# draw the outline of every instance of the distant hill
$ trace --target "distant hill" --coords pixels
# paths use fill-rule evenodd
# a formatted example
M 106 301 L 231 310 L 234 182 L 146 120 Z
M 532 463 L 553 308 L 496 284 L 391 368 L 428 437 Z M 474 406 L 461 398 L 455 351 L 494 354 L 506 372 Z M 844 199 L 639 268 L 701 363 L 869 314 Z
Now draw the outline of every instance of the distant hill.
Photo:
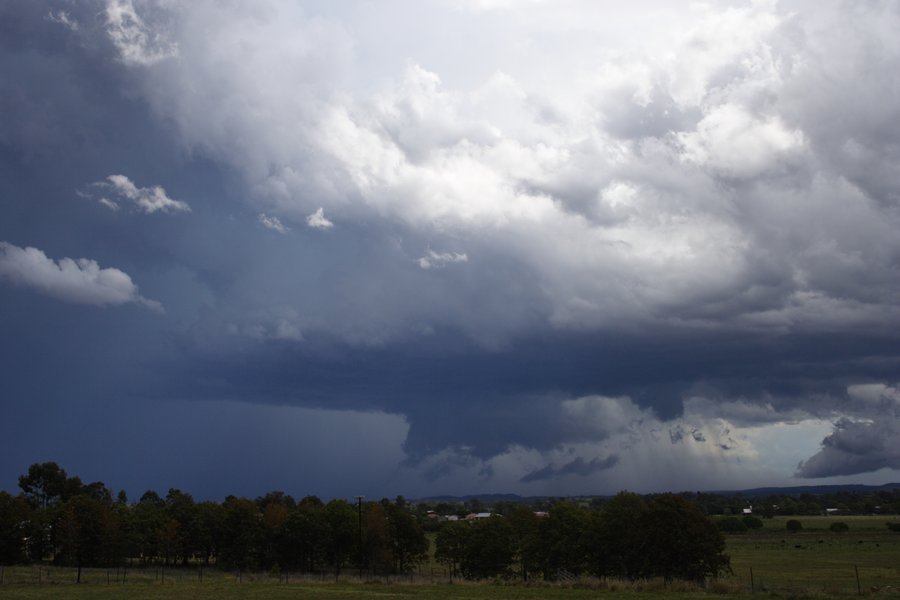
M 844 492 L 871 492 L 896 490 L 900 489 L 900 483 L 888 483 L 876 486 L 860 484 L 820 485 L 779 487 L 765 487 L 740 490 L 709 490 L 702 492 L 724 496 L 760 497 L 771 495 L 799 495 L 803 494 L 820 495 Z M 527 503 L 529 504 L 553 498 L 562 498 L 562 496 L 522 496 L 515 494 L 472 494 L 474 495 L 455 496 L 445 495 L 420 498 L 413 501 L 418 502 L 437 503 L 441 502 L 452 503 L 462 503 L 473 500 L 488 504 L 499 502 Z M 568 499 L 589 500 L 593 498 L 608 498 L 612 495 L 579 495 L 564 497 Z
M 743 490 L 721 491 L 709 492 L 725 496 L 732 496 L 739 495 L 749 497 L 757 497 L 771 495 L 795 495 L 806 494 L 819 495 L 846 492 L 866 492 L 887 491 L 900 489 L 900 483 L 889 483 L 877 486 L 857 484 L 800 486 L 782 487 L 766 487 Z

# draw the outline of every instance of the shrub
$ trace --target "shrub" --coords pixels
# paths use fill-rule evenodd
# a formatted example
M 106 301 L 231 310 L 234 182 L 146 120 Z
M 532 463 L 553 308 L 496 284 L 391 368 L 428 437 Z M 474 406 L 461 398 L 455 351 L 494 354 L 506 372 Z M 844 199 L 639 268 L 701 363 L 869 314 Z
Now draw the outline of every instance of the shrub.
M 759 529 L 764 526 L 763 521 L 757 517 L 751 515 L 743 516 L 742 522 L 747 529 Z
M 803 527 L 801 522 L 795 519 L 791 519 L 786 522 L 786 529 L 793 532 L 800 531 Z
M 742 533 L 747 532 L 747 525 L 740 519 L 731 515 L 731 517 L 726 517 L 718 521 L 717 525 L 720 531 L 731 534 Z
M 843 522 L 834 522 L 829 526 L 830 531 L 837 533 L 842 533 L 848 531 L 849 527 L 847 523 Z

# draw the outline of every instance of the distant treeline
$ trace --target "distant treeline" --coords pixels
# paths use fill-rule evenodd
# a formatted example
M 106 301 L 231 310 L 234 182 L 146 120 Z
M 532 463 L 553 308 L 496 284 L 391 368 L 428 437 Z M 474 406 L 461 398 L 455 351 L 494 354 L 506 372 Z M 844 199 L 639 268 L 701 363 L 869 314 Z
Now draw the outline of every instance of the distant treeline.
M 722 535 L 706 514 L 738 514 L 750 504 L 739 498 L 709 494 L 666 494 L 644 497 L 624 492 L 612 498 L 585 501 L 547 500 L 536 505 L 499 501 L 489 505 L 472 499 L 466 503 L 408 503 L 401 495 L 394 500 L 348 502 L 344 500 L 323 501 L 311 495 L 298 501 L 283 492 L 271 492 L 254 500 L 229 496 L 222 502 L 195 502 L 191 495 L 173 487 L 163 496 L 150 490 L 133 502 L 122 492 L 115 494 L 103 482 L 84 483 L 52 462 L 32 465 L 19 479 L 20 494 L 0 493 L 0 564 L 47 562 L 72 566 L 173 565 L 214 565 L 221 569 L 318 572 L 360 568 L 375 573 L 409 573 L 429 559 L 428 531 L 434 532 L 434 557 L 453 574 L 472 579 L 507 577 L 555 579 L 584 575 L 638 579 L 655 577 L 701 581 L 730 569 Z M 896 511 L 900 494 L 885 491 L 886 496 L 860 498 L 852 493 L 838 499 L 777 497 L 753 499 L 754 512 L 786 514 L 818 514 L 828 507 L 861 512 Z M 472 512 L 487 512 L 496 516 L 474 520 L 452 520 Z

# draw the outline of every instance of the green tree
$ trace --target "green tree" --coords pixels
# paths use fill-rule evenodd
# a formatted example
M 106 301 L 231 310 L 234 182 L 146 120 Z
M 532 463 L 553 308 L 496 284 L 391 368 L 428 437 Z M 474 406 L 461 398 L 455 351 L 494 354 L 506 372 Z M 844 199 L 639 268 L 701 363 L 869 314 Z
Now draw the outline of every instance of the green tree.
M 26 549 L 25 540 L 27 533 L 27 526 L 30 515 L 29 505 L 23 496 L 13 496 L 4 491 L 0 491 L 0 565 L 6 565 L 20 563 L 26 561 Z
M 750 530 L 760 529 L 764 527 L 763 521 L 759 518 L 752 515 L 747 515 L 743 517 L 742 521 L 746 528 Z
M 209 565 L 211 557 L 217 554 L 221 533 L 224 526 L 224 508 L 217 502 L 205 501 L 196 504 L 192 528 L 194 532 L 196 548 L 205 565 Z
M 225 568 L 236 569 L 243 571 L 258 566 L 263 538 L 263 529 L 261 516 L 255 503 L 248 499 L 228 496 L 223 504 L 223 513 L 222 528 L 218 558 L 220 562 Z
M 842 522 L 838 521 L 840 522 L 835 522 L 831 524 L 829 528 L 831 532 L 838 533 L 843 533 L 849 531 L 849 526 L 846 522 Z
M 564 571 L 576 575 L 581 574 L 587 566 L 589 538 L 584 533 L 589 530 L 590 513 L 571 502 L 562 501 L 554 504 L 548 517 L 539 521 L 538 532 L 537 553 L 538 566 L 547 580 L 555 580 L 560 572 Z
M 646 576 L 661 576 L 668 581 L 675 579 L 701 582 L 730 571 L 730 559 L 725 553 L 725 541 L 720 531 L 697 506 L 674 494 L 662 494 L 651 501 L 641 520 L 641 532 L 647 542 L 642 548 Z
M 361 567 L 370 568 L 377 572 L 388 572 L 394 570 L 394 560 L 391 552 L 390 531 L 387 512 L 384 505 L 379 502 L 368 502 L 363 505 L 362 512 L 362 547 L 360 557 L 362 562 Z
M 599 513 L 594 516 L 586 534 L 586 545 L 589 563 L 593 572 L 600 577 L 608 576 L 631 579 L 635 579 L 642 576 L 644 560 L 642 548 L 646 541 L 641 530 L 641 524 L 648 507 L 643 498 L 636 494 L 622 491 L 603 506 Z
M 470 523 L 463 521 L 451 521 L 443 524 L 437 534 L 435 541 L 435 559 L 440 563 L 448 566 L 451 578 L 459 572 L 460 566 L 465 559 L 469 535 L 471 531 Z
M 165 501 L 165 509 L 167 520 L 165 527 L 166 531 L 165 539 L 167 540 L 174 562 L 181 561 L 182 565 L 186 565 L 198 546 L 195 523 L 196 515 L 196 507 L 192 496 L 176 488 L 172 488 L 168 491 Z
M 510 567 L 514 559 L 514 536 L 512 527 L 506 519 L 496 516 L 472 522 L 467 538 L 460 566 L 461 573 L 468 579 L 481 579 L 509 575 Z
M 745 533 L 748 529 L 743 520 L 736 517 L 732 516 L 721 519 L 717 522 L 718 529 L 725 533 L 736 534 Z
M 326 552 L 329 562 L 333 565 L 336 579 L 340 574 L 342 567 L 356 552 L 358 533 L 358 518 L 356 509 L 344 500 L 332 500 L 326 504 L 323 510 L 323 515 L 327 533 L 327 539 Z
M 86 494 L 80 494 L 67 500 L 62 507 L 55 528 L 57 532 L 56 538 L 60 548 L 58 559 L 62 563 L 76 566 L 78 570 L 78 580 L 80 583 L 82 567 L 98 566 L 103 561 L 105 549 L 110 538 L 109 532 L 113 518 L 111 507 Z
M 36 508 L 45 508 L 54 502 L 63 498 L 67 491 L 68 478 L 66 472 L 54 462 L 34 463 L 29 468 L 27 474 L 20 476 L 18 480 L 19 486 L 28 501 Z
M 285 568 L 298 569 L 307 572 L 314 572 L 324 563 L 328 544 L 328 528 L 324 519 L 324 505 L 317 497 L 309 496 L 300 501 L 289 514 L 281 529 L 281 535 L 279 539 L 279 551 L 285 563 Z
M 159 556 L 163 548 L 162 536 L 166 526 L 167 520 L 164 501 L 154 491 L 147 491 L 141 497 L 140 501 L 131 508 L 125 528 L 125 535 L 130 551 L 130 556 L 138 556 L 144 564 L 150 563 Z
M 528 581 L 532 566 L 538 563 L 539 559 L 538 543 L 539 519 L 529 507 L 521 505 L 516 505 L 510 509 L 508 519 L 513 531 L 514 553 L 517 560 L 520 574 L 524 581 Z
M 405 573 L 426 558 L 428 550 L 428 542 L 421 527 L 412 515 L 405 510 L 405 501 L 402 505 L 399 501 L 403 497 L 398 495 L 398 502 L 394 504 L 385 504 L 388 527 L 390 550 L 393 561 L 394 571 L 398 573 Z

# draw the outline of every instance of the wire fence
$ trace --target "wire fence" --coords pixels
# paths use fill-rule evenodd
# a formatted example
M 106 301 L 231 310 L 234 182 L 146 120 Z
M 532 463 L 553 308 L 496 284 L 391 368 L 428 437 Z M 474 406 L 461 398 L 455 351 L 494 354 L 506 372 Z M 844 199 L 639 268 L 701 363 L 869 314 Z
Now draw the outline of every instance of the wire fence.
M 405 574 L 393 574 L 347 568 L 336 574 L 332 569 L 311 572 L 291 571 L 226 571 L 215 567 L 195 566 L 146 566 L 99 568 L 78 568 L 43 564 L 27 566 L 0 566 L 0 586 L 73 584 L 121 586 L 233 584 L 260 585 L 383 583 L 390 584 L 435 585 L 465 583 L 445 569 L 427 568 Z M 828 595 L 866 595 L 876 593 L 900 594 L 900 571 L 842 565 L 829 570 L 830 576 L 815 578 L 792 578 L 782 572 L 769 573 L 751 568 L 747 573 L 735 573 L 731 576 L 709 581 L 703 586 L 685 582 L 667 582 L 660 579 L 633 581 L 568 575 L 554 582 L 531 579 L 526 583 L 519 578 L 498 579 L 491 582 L 512 585 L 570 587 L 602 590 L 665 591 L 688 591 L 702 588 L 715 593 L 744 592 L 795 596 L 810 593 L 822 593 Z
M 458 581 L 458 577 L 451 577 L 450 571 L 438 569 L 424 569 L 404 574 L 382 573 L 373 570 L 345 568 L 339 574 L 332 570 L 302 571 L 228 571 L 213 567 L 187 566 L 144 566 L 97 568 L 82 568 L 41 564 L 26 566 L 0 566 L 0 585 L 20 585 L 25 584 L 44 585 L 74 583 L 97 585 L 134 585 L 191 583 L 195 584 L 228 582 L 273 585 L 307 582 L 336 583 L 369 583 L 376 582 L 392 584 L 399 583 L 426 584 L 451 583 Z

